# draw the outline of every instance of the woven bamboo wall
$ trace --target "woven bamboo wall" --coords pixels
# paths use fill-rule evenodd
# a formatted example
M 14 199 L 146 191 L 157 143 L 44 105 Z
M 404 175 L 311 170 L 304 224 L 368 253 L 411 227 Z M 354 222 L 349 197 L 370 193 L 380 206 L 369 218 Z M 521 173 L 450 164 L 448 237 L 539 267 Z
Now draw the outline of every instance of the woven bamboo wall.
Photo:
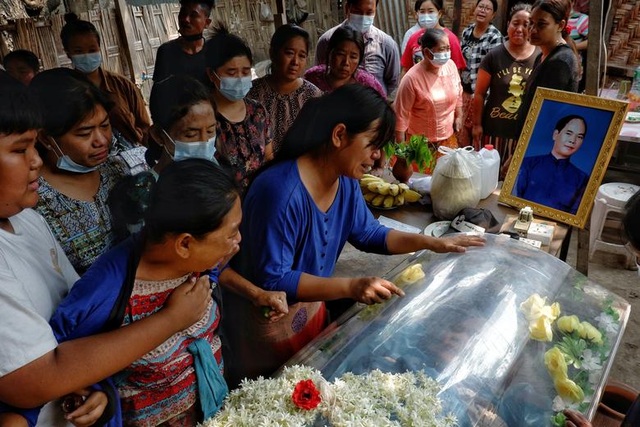
M 62 14 L 57 14 L 45 19 L 18 19 L 14 21 L 14 29 L 5 33 L 5 37 L 11 39 L 11 43 L 14 49 L 27 49 L 33 51 L 40 59 L 43 70 L 63 66 L 70 66 L 71 62 L 64 51 L 59 35 L 64 24 L 64 18 Z M 101 36 L 101 46 L 104 68 L 125 75 L 129 74 L 128 64 L 123 55 L 124 41 L 118 31 L 115 8 L 109 9 L 96 9 L 79 14 L 80 19 L 91 21 L 96 27 Z M 3 56 L 6 52 L 2 52 Z
M 608 61 L 610 65 L 621 67 L 637 67 L 640 63 L 640 0 L 615 0 L 613 5 L 615 13 L 613 19 L 611 34 L 607 45 L 608 49 Z
M 268 59 L 269 43 L 275 27 L 273 22 L 265 22 L 260 20 L 259 15 L 260 1 L 250 0 L 217 0 L 215 9 L 212 14 L 213 21 L 221 20 L 229 27 L 230 31 L 240 36 L 248 43 L 252 50 L 256 62 Z M 325 31 L 338 23 L 336 14 L 331 5 L 331 0 L 306 1 L 309 18 L 301 25 L 311 34 L 312 48 L 311 56 L 315 54 L 315 46 L 320 35 Z M 262 1 L 268 3 L 273 13 L 276 14 L 276 0 Z

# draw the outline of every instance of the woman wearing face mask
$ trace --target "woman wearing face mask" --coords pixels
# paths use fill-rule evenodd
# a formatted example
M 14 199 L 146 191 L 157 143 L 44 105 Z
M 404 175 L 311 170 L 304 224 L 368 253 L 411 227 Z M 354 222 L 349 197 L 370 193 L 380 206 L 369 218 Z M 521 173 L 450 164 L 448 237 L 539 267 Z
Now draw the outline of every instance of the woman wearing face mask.
M 124 148 L 129 148 L 141 143 L 146 146 L 146 133 L 150 125 L 150 121 L 142 95 L 134 83 L 122 76 L 102 69 L 102 57 L 100 47 L 100 36 L 94 25 L 87 21 L 80 20 L 74 13 L 65 14 L 66 23 L 61 32 L 60 36 L 65 52 L 70 59 L 75 69 L 84 74 L 97 87 L 107 94 L 109 98 L 114 105 L 109 114 L 117 144 L 113 149 Z
M 411 135 L 424 135 L 434 147 L 442 145 L 453 148 L 458 147 L 454 131 L 460 128 L 462 116 L 462 107 L 460 78 L 454 62 L 450 60 L 450 49 L 449 40 L 444 30 L 434 29 L 427 29 L 421 37 L 420 42 L 425 60 L 421 61 L 417 66 L 409 70 L 402 80 L 399 87 L 394 105 L 397 117 L 396 126 L 396 142 L 407 141 Z
M 96 87 L 77 71 L 60 68 L 41 72 L 33 79 L 30 88 L 34 90 L 44 113 L 44 125 L 39 136 L 39 147 L 44 163 L 39 181 L 40 200 L 36 209 L 47 221 L 75 269 L 81 274 L 104 252 L 115 242 L 107 201 L 110 190 L 121 177 L 144 168 L 143 147 L 126 151 L 117 156 L 109 156 L 112 139 L 112 133 L 108 113 L 113 103 Z
M 153 141 L 160 141 L 162 145 L 152 143 L 146 153 L 146 158 L 156 176 L 165 168 L 174 162 L 189 159 L 214 160 L 216 136 L 216 119 L 209 97 L 209 91 L 203 84 L 191 77 L 178 75 L 169 77 L 161 82 L 154 84 L 150 99 L 150 111 L 154 122 L 151 131 L 154 136 Z M 114 228 L 119 236 L 126 236 L 142 228 L 141 213 L 149 201 L 143 198 L 149 193 L 140 193 L 140 189 L 153 184 L 154 178 L 137 175 L 126 178 L 116 185 L 109 198 L 109 205 L 112 213 Z M 264 291 L 246 280 L 230 268 L 226 268 L 226 261 L 220 266 L 218 283 L 249 300 L 257 307 L 269 307 L 268 316 L 269 320 L 276 321 L 288 312 L 284 293 Z
M 231 167 L 237 180 L 246 188 L 253 174 L 266 162 L 272 158 L 272 131 L 267 111 L 260 103 L 246 97 L 252 86 L 251 74 L 252 56 L 251 50 L 241 38 L 231 33 L 220 23 L 213 37 L 208 41 L 207 54 L 207 73 L 212 83 L 211 99 L 216 111 L 218 135 L 216 157 L 221 164 Z
M 504 177 L 519 134 L 518 118 L 522 111 L 522 101 L 524 93 L 524 86 L 530 77 L 538 50 L 529 43 L 529 27 L 531 6 L 524 3 L 518 3 L 511 10 L 508 23 L 508 39 L 503 45 L 491 50 L 481 62 L 476 82 L 473 109 L 473 146 L 477 150 L 490 143 L 499 153 L 502 167 L 500 176 Z
M 310 82 L 301 78 L 306 68 L 310 41 L 308 32 L 295 24 L 286 24 L 277 28 L 271 39 L 270 45 L 271 73 L 254 81 L 252 87 L 247 96 L 261 103 L 269 113 L 270 123 L 279 125 L 273 127 L 274 136 L 273 141 L 273 153 L 277 152 L 284 135 L 305 103 L 313 97 L 319 96 L 323 93 Z
M 387 97 L 384 89 L 371 73 L 360 67 L 364 59 L 364 42 L 362 34 L 347 24 L 337 28 L 329 41 L 327 56 L 324 64 L 315 66 L 305 71 L 305 79 L 311 82 L 325 93 L 330 92 L 346 84 L 354 83 L 373 88 L 384 97 Z
M 401 62 L 403 73 L 405 73 L 414 65 L 424 59 L 421 47 L 419 43 L 420 38 L 426 29 L 434 28 L 443 30 L 448 35 L 451 51 L 451 58 L 454 62 L 459 70 L 466 69 L 466 63 L 462 53 L 458 37 L 448 29 L 440 25 L 440 20 L 444 12 L 442 0 L 418 0 L 415 4 L 416 12 L 418 15 L 418 22 L 419 28 L 411 35 L 407 39 L 406 45 L 403 41 L 402 55 Z
M 500 32 L 491 22 L 497 11 L 498 5 L 497 0 L 478 0 L 474 12 L 475 22 L 470 25 L 463 31 L 461 39 L 461 48 L 467 64 L 466 69 L 461 72 L 461 78 L 463 89 L 463 126 L 459 131 L 458 138 L 461 146 L 467 146 L 471 144 L 472 118 L 473 118 L 472 103 L 478 71 L 482 60 L 487 53 L 495 47 L 502 45 L 504 38 Z
M 154 123 L 150 129 L 150 133 L 153 137 L 145 156 L 149 167 L 158 174 L 168 165 L 175 161 L 184 160 L 190 158 L 200 158 L 217 162 L 215 158 L 217 137 L 217 123 L 215 113 L 209 97 L 210 93 L 204 85 L 189 76 L 175 75 L 153 85 L 149 102 L 150 111 Z

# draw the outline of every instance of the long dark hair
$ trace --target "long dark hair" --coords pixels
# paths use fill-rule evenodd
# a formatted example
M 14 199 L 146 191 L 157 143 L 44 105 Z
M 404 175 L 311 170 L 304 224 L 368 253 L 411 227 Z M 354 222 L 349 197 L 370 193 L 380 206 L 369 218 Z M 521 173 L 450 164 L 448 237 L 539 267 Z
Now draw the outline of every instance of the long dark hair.
M 188 233 L 198 238 L 219 228 L 224 218 L 231 210 L 234 204 L 240 195 L 240 191 L 234 178 L 211 161 L 202 159 L 187 159 L 182 161 L 172 163 L 164 169 L 152 190 L 149 206 L 144 214 L 145 230 L 145 236 L 151 242 L 160 242 L 167 234 L 180 233 Z
M 0 71 L 0 99 L 0 135 L 19 134 L 32 130 L 39 129 L 42 125 L 42 115 L 38 104 L 27 88 L 19 82 L 11 77 L 3 71 Z
M 68 13 L 63 17 L 66 23 L 62 29 L 60 35 L 64 50 L 68 50 L 69 45 L 71 38 L 77 35 L 91 34 L 96 37 L 99 45 L 101 44 L 100 35 L 95 26 L 91 22 L 80 20 L 76 14 L 72 13 Z
M 173 75 L 159 82 L 154 84 L 150 95 L 149 106 L 150 111 L 154 124 L 168 132 L 173 126 L 178 121 L 187 115 L 191 107 L 202 102 L 210 102 L 209 91 L 201 82 L 189 76 L 179 75 Z M 154 166 L 159 159 L 162 153 L 162 148 L 153 138 L 149 138 L 149 145 L 145 155 L 146 160 L 149 166 Z
M 364 59 L 364 39 L 362 33 L 354 28 L 350 24 L 338 26 L 332 35 L 328 43 L 327 54 L 326 53 L 325 63 L 328 67 L 330 60 L 330 56 L 333 50 L 337 48 L 342 43 L 346 41 L 350 41 L 356 44 L 360 54 L 359 61 L 359 66 L 361 65 Z
M 375 120 L 380 120 L 376 128 L 377 134 L 372 143 L 375 147 L 379 148 L 394 137 L 395 123 L 395 114 L 384 98 L 377 92 L 370 88 L 355 84 L 347 84 L 330 93 L 310 100 L 305 104 L 285 136 L 281 147 L 276 156 L 276 161 L 292 159 L 308 153 L 320 156 L 328 152 L 332 144 L 332 133 L 335 126 L 341 123 L 345 125 L 350 137 L 369 130 Z
M 57 68 L 41 72 L 35 76 L 30 85 L 39 102 L 44 118 L 43 130 L 46 135 L 56 138 L 65 134 L 79 122 L 94 112 L 95 108 L 100 104 L 108 113 L 113 106 L 113 102 L 98 88 L 93 84 L 80 72 L 66 68 Z

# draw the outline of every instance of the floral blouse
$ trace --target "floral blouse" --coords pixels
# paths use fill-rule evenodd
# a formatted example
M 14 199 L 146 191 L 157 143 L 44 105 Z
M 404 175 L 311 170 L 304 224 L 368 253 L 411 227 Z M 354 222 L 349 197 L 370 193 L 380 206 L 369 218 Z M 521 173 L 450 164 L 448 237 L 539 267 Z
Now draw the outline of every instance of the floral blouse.
M 217 142 L 217 149 L 215 156 L 221 165 L 227 165 L 231 168 L 237 181 L 246 189 L 253 175 L 265 162 L 265 148 L 272 143 L 272 133 L 269 118 L 266 110 L 259 102 L 245 97 L 246 115 L 243 121 L 234 123 L 230 121 L 221 114 L 216 112 L 218 135 Z
M 322 91 L 305 79 L 300 87 L 288 94 L 281 94 L 277 92 L 271 87 L 267 81 L 267 76 L 252 81 L 254 85 L 246 97 L 254 99 L 264 106 L 269 113 L 270 123 L 278 125 L 273 127 L 273 152 L 277 152 L 286 133 L 293 123 L 303 106 L 309 99 L 322 95 Z
M 45 219 L 77 273 L 81 275 L 89 268 L 96 258 L 108 250 L 115 242 L 115 237 L 112 231 L 112 222 L 107 200 L 111 190 L 121 177 L 131 174 L 139 165 L 144 163 L 144 147 L 128 150 L 126 158 L 120 155 L 111 157 L 99 167 L 100 179 L 98 190 L 92 201 L 77 200 L 65 195 L 50 185 L 43 176 L 39 177 L 39 202 L 35 208 Z

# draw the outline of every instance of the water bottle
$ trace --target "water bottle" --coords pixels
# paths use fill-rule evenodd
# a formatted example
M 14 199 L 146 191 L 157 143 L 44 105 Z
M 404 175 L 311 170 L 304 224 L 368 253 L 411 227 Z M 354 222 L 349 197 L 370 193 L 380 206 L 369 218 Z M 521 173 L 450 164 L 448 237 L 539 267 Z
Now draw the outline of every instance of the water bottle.
M 629 107 L 629 111 L 640 111 L 640 65 L 634 70 L 634 76 L 631 88 L 628 95 L 628 100 L 630 104 Z
M 481 174 L 481 199 L 484 199 L 490 196 L 497 187 L 498 183 L 500 166 L 500 157 L 498 153 L 491 144 L 486 144 L 479 152 L 482 161 Z

